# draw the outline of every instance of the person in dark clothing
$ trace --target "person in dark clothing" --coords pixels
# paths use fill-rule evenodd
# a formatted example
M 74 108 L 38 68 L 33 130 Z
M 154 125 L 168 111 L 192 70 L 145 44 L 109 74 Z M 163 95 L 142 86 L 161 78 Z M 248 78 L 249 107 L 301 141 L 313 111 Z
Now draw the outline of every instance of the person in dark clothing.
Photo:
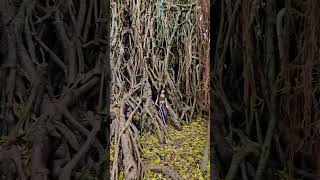
M 125 118 L 127 121 L 130 115 L 130 112 L 128 111 L 126 111 L 125 116 Z
M 165 88 L 161 88 L 160 92 L 157 97 L 155 104 L 159 107 L 159 111 L 164 125 L 166 125 L 167 113 L 167 101 L 165 93 L 166 93 Z

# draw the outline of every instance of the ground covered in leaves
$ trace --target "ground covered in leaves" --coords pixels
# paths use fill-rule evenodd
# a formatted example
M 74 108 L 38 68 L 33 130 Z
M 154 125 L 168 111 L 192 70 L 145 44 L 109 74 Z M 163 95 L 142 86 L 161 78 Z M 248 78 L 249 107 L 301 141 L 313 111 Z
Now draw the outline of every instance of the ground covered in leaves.
M 157 136 L 153 134 L 144 133 L 140 134 L 140 141 L 142 148 L 142 155 L 143 161 L 145 165 L 162 165 L 169 166 L 175 170 L 184 179 L 195 179 L 199 180 L 204 179 L 210 179 L 209 176 L 210 163 L 208 161 L 207 169 L 206 173 L 201 171 L 201 163 L 203 155 L 203 150 L 205 142 L 206 135 L 207 121 L 200 118 L 196 118 L 189 124 L 182 126 L 182 130 L 178 131 L 174 130 L 171 126 L 168 126 L 168 132 L 169 136 L 166 144 L 159 144 Z M 157 173 L 147 170 L 144 179 L 158 179 L 156 180 L 167 179 L 161 173 Z M 111 147 L 111 162 L 113 157 L 112 154 L 113 150 Z M 119 177 L 123 177 L 122 171 Z

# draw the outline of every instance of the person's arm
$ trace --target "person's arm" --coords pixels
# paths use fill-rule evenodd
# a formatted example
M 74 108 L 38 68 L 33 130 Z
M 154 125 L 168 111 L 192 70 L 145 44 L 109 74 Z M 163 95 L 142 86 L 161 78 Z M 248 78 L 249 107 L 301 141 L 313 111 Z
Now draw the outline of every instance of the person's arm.
M 168 107 L 168 102 L 166 97 L 165 99 L 165 105 L 167 109 Z
M 158 105 L 159 94 L 158 96 L 157 94 L 157 98 L 155 102 L 155 105 Z

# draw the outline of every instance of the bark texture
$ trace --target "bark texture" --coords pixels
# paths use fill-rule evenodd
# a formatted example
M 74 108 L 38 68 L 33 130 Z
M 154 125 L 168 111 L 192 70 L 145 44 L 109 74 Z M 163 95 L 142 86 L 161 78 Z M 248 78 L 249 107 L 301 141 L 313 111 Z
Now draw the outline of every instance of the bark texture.
M 316 9 L 320 5 L 319 1 L 305 0 L 283 0 L 279 1 L 241 0 L 225 0 L 215 2 L 212 6 L 220 13 L 219 17 L 215 16 L 213 20 L 216 24 L 213 37 L 216 48 L 212 59 L 211 104 L 212 134 L 214 146 L 212 152 L 213 160 L 215 164 L 213 171 L 215 177 L 230 179 L 253 179 L 257 180 L 287 178 L 319 179 L 319 160 L 317 154 L 319 143 L 318 119 L 319 115 L 319 72 L 319 45 L 320 37 L 316 30 L 319 26 L 320 13 Z
M 111 81 L 111 72 L 109 60 L 106 51 L 108 47 L 109 27 L 108 2 L 98 0 L 63 1 L 41 0 L 26 0 L 18 1 L 2 0 L 0 4 L 0 132 L 1 139 L 0 144 L 0 179 L 12 180 L 19 179 L 45 180 L 50 179 L 66 180 L 83 178 L 87 179 L 94 178 L 107 179 L 107 152 L 109 109 L 109 89 Z

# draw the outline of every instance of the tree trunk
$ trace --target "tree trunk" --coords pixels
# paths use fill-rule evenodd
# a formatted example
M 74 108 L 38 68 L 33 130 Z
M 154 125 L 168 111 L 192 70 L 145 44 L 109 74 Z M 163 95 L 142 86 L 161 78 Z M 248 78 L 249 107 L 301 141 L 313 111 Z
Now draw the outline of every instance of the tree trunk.
M 14 152 L 18 158 L 14 158 L 15 168 L 8 170 L 17 173 L 14 179 L 32 179 L 36 180 L 55 179 L 74 179 L 79 178 L 79 174 L 85 174 L 85 179 L 95 177 L 104 180 L 108 175 L 104 173 L 108 159 L 105 154 L 106 150 L 106 122 L 109 118 L 108 108 L 109 100 L 108 89 L 110 82 L 110 66 L 108 56 L 105 56 L 105 52 L 108 47 L 106 39 L 109 35 L 107 13 L 108 4 L 104 1 L 96 0 L 92 1 L 82 0 L 78 2 L 70 1 L 45 1 L 25 0 L 13 3 L 6 0 L 0 2 L 0 37 L 1 41 L 0 64 L 0 93 L 0 126 L 1 132 L 0 154 L 6 152 L 13 147 L 17 147 Z M 0 164 L 4 164 L 9 157 L 0 159 Z M 1 166 L 0 171 L 4 173 L 5 166 Z M 10 177 L 2 176 L 5 180 Z

